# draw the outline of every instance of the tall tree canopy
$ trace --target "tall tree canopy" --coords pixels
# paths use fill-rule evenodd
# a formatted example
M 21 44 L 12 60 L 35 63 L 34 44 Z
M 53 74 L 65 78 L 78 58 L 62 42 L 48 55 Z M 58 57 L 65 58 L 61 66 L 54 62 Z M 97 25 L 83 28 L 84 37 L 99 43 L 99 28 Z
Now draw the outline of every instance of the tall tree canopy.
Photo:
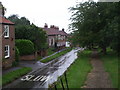
M 23 17 L 19 18 L 18 15 L 13 15 L 9 17 L 8 18 L 8 19 L 15 23 L 15 38 L 18 39 L 25 39 L 30 40 L 34 43 L 36 50 L 41 50 L 47 47 L 46 41 L 47 43 L 46 38 L 47 38 L 46 35 L 45 31 L 44 31 L 40 28 L 34 25 L 35 24 L 30 24 L 30 22 L 27 18 Z
M 120 9 L 120 3 L 112 3 L 92 2 L 84 2 L 86 3 L 81 3 L 76 5 L 76 7 L 71 7 L 70 10 L 72 11 L 73 15 L 71 17 L 72 24 L 71 22 L 70 26 L 75 32 L 73 36 L 77 38 L 73 38 L 72 41 L 78 41 L 77 45 L 78 44 L 84 47 L 84 46 L 91 47 L 98 46 L 103 49 L 104 53 L 106 52 L 106 48 L 108 47 L 112 47 L 115 50 L 117 50 L 118 44 L 119 44 L 118 39 L 120 37 L 118 33 L 120 30 L 118 28 L 119 25 L 118 20 L 120 20 L 120 17 L 118 13 Z

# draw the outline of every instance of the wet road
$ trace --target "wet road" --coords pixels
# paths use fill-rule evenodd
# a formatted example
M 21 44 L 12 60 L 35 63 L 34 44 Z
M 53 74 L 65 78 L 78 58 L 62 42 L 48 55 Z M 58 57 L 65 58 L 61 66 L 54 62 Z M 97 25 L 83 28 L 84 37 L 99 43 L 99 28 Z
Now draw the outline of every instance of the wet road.
M 48 88 L 48 85 L 51 84 L 57 80 L 57 77 L 61 76 L 74 61 L 77 57 L 77 53 L 76 52 L 80 50 L 84 50 L 81 48 L 77 48 L 79 49 L 73 50 L 62 56 L 61 57 L 54 60 L 46 64 L 42 67 L 33 71 L 28 74 L 24 76 L 20 79 L 19 79 L 12 83 L 4 87 L 5 88 L 30 88 L 30 90 L 33 88 Z

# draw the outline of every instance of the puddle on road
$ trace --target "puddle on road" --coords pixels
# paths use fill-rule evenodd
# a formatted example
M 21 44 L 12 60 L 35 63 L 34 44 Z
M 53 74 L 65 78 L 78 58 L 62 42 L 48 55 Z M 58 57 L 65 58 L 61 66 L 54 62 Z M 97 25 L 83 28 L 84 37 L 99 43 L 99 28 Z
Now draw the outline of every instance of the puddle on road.
M 81 49 L 73 50 L 70 52 L 68 53 L 64 56 L 59 59 L 59 62 L 58 62 L 59 64 L 57 64 L 58 65 L 58 67 L 55 67 L 56 68 L 58 69 L 55 71 L 54 72 L 52 71 L 53 72 L 49 71 L 49 73 L 51 72 L 51 74 L 49 75 L 50 78 L 49 78 L 49 80 L 47 81 L 47 83 L 46 83 L 47 85 L 44 85 L 47 86 L 46 88 L 48 88 L 48 87 L 50 84 L 53 84 L 54 82 L 56 82 L 59 76 L 63 75 L 63 73 L 67 70 L 68 67 L 70 67 L 70 65 L 77 59 L 77 52 L 78 50 L 84 50 L 80 48 Z M 60 61 L 62 64 L 59 63 Z M 54 68 L 54 67 L 53 68 Z

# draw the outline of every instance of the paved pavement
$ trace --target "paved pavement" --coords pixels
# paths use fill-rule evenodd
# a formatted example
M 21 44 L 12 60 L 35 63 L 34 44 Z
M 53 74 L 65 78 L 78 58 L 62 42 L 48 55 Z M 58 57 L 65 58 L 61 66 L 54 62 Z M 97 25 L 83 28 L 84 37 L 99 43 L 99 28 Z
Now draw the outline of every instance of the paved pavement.
M 2 73 L 3 75 L 11 71 L 16 70 L 22 68 L 18 66 L 19 67 L 12 67 L 8 69 L 2 71 Z

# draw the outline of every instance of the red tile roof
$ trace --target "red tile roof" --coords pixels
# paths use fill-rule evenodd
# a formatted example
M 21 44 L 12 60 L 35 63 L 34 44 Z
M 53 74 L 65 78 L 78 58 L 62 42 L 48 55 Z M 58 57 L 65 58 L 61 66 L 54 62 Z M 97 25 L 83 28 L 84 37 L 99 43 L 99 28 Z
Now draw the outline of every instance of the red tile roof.
M 14 23 L 4 17 L 0 16 L 0 23 L 5 24 L 14 24 Z
M 63 35 L 67 36 L 67 33 L 64 31 L 59 31 L 59 29 L 51 28 L 42 28 L 46 31 L 47 35 Z

